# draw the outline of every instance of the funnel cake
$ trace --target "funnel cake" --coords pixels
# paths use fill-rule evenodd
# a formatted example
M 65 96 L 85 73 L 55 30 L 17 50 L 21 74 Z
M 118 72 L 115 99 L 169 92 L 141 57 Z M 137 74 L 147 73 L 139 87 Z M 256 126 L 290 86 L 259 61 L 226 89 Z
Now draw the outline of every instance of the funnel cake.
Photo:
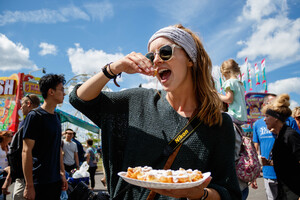
M 158 170 L 152 169 L 152 167 L 145 166 L 143 167 L 137 167 L 133 168 L 129 167 L 127 171 L 126 177 L 143 181 L 153 182 L 168 183 L 180 183 L 195 182 L 203 178 L 202 172 L 198 170 L 192 170 L 190 169 L 186 170 L 182 168 L 178 170 Z

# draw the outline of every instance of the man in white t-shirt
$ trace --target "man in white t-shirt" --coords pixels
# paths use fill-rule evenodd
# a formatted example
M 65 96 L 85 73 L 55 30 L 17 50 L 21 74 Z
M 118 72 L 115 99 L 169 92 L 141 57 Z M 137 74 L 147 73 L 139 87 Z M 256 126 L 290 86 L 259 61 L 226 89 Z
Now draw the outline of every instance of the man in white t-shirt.
M 63 151 L 64 153 L 63 160 L 66 172 L 70 173 L 72 169 L 77 168 L 78 170 L 79 166 L 78 151 L 76 143 L 72 141 L 71 140 L 73 136 L 73 131 L 69 130 L 66 130 L 65 134 L 65 138 L 63 141 Z

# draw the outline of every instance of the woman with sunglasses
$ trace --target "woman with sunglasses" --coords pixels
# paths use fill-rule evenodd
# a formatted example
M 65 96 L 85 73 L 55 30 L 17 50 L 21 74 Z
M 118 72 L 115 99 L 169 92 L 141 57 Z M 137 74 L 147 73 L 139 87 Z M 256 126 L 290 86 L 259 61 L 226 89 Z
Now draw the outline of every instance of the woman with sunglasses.
M 81 85 L 76 86 L 70 96 L 71 104 L 87 116 L 102 129 L 102 142 L 103 160 L 106 173 L 108 190 L 111 196 L 120 199 L 147 199 L 150 189 L 135 186 L 125 187 L 129 185 L 116 174 L 121 171 L 126 171 L 128 167 L 145 166 L 150 166 L 156 169 L 163 169 L 168 157 L 161 157 L 162 153 L 170 140 L 183 128 L 194 115 L 201 121 L 200 125 L 182 145 L 170 169 L 177 169 L 181 167 L 187 169 L 197 169 L 203 172 L 211 172 L 211 176 L 202 184 L 196 187 L 185 189 L 159 190 L 152 190 L 158 193 L 154 199 L 172 199 L 176 198 L 189 199 L 240 199 L 241 195 L 237 181 L 234 164 L 234 150 L 235 138 L 231 119 L 228 115 L 220 113 L 222 104 L 214 87 L 214 82 L 211 74 L 212 64 L 198 36 L 188 29 L 178 25 L 162 28 L 152 36 L 147 44 L 149 53 L 145 56 L 140 53 L 132 52 L 116 62 L 107 65 L 97 74 Z M 150 76 L 155 75 L 164 89 L 160 91 L 153 89 L 138 88 L 130 89 L 119 92 L 103 92 L 103 88 L 110 79 L 114 79 L 122 72 L 129 74 L 139 73 Z
M 11 141 L 12 140 L 13 132 L 11 131 L 0 131 L 0 175 L 1 173 L 0 184 L 1 188 L 0 195 L 0 200 L 4 199 L 4 195 L 5 195 L 9 194 L 8 189 L 8 188 L 11 183 L 10 171 L 10 167 L 8 165 L 7 155 L 8 149 L 8 145 Z

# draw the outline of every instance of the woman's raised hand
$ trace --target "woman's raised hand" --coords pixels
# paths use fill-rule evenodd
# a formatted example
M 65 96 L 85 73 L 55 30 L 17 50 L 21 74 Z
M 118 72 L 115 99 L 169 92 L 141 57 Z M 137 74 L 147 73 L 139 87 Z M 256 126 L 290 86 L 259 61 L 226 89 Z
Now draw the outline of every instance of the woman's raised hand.
M 111 64 L 110 68 L 112 72 L 112 73 L 117 74 L 121 72 L 124 72 L 128 74 L 140 73 L 146 75 L 153 76 L 154 72 L 154 68 L 153 65 L 150 60 L 143 55 L 144 54 L 133 52 L 131 52 L 131 53 L 127 55 L 119 60 Z

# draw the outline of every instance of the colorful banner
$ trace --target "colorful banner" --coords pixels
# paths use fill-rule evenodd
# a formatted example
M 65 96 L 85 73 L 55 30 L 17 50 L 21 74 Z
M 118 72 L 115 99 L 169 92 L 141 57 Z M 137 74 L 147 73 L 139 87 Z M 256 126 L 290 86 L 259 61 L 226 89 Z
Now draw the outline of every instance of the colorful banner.
M 17 109 L 16 109 L 19 103 L 17 96 L 18 90 L 18 86 L 20 82 L 19 76 L 16 74 L 14 74 L 9 77 L 0 77 L 0 130 L 10 130 L 14 131 L 15 130 L 15 126 L 17 113 Z
M 261 62 L 262 77 L 262 84 L 266 83 L 265 67 L 265 60 L 264 58 Z
M 245 73 L 242 73 L 242 82 L 244 86 L 245 90 L 245 94 L 246 92 L 246 82 Z
M 268 91 L 267 86 L 266 74 L 265 69 L 265 60 L 264 58 L 261 62 L 262 76 L 262 84 L 264 85 L 265 93 L 269 92 Z
M 255 63 L 255 75 L 256 81 L 256 85 L 260 85 L 259 73 L 259 69 L 257 63 Z
M 247 119 L 249 124 L 252 124 L 257 120 L 264 117 L 264 116 L 261 111 L 263 103 L 264 97 L 268 95 L 267 93 L 247 93 L 245 96 L 246 105 L 247 111 Z
M 248 59 L 246 56 L 245 63 L 247 70 L 248 80 L 249 90 L 252 91 L 253 90 L 252 87 L 252 79 L 251 72 L 251 68 L 248 64 Z

